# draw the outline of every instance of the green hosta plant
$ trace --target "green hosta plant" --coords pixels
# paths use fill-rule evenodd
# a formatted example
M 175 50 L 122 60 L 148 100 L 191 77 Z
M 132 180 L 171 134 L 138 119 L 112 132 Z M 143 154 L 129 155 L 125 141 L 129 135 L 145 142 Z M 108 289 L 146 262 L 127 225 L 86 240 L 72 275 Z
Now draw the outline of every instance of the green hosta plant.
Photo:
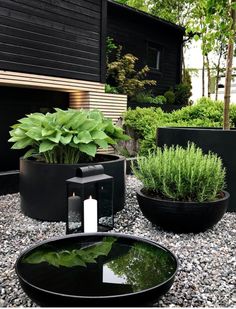
M 193 144 L 188 144 L 187 148 L 185 149 L 179 146 L 165 147 L 162 149 L 158 147 L 155 153 L 151 153 L 146 157 L 137 157 L 137 165 L 133 166 L 134 175 L 143 183 L 144 190 L 148 195 L 157 196 L 165 199 L 169 199 L 177 201 L 198 202 L 213 201 L 219 197 L 220 197 L 225 186 L 225 170 L 222 164 L 222 160 L 213 153 L 203 154 L 202 150 Z
M 115 145 L 118 141 L 130 139 L 127 135 L 123 134 L 123 130 L 113 124 L 111 119 L 105 118 L 101 112 L 97 110 L 87 111 L 89 110 L 77 110 L 73 109 L 63 110 L 56 108 L 54 113 L 49 113 L 45 114 L 39 113 L 32 113 L 21 119 L 16 124 L 11 127 L 9 142 L 14 142 L 12 149 L 20 149 L 29 148 L 24 157 L 27 158 L 32 156 L 49 163 L 68 163 L 72 164 L 88 160 L 95 156 L 98 147 L 106 148 L 110 145 Z

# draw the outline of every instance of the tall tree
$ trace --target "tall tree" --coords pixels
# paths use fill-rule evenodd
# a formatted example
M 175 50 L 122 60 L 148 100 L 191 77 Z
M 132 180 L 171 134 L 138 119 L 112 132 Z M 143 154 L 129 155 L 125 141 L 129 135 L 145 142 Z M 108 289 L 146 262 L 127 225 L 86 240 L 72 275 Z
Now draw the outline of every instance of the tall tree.
M 126 4 L 127 5 L 138 9 L 146 12 L 149 12 L 149 8 L 148 5 L 147 0 L 115 0 L 118 2 L 122 4 Z
M 225 85 L 224 104 L 224 129 L 226 130 L 230 128 L 229 113 L 230 96 L 231 90 L 232 71 L 233 63 L 234 45 L 235 35 L 236 15 L 236 10 L 235 12 L 236 6 L 236 0 L 232 0 L 230 12 L 231 19 L 231 23 L 228 46 L 227 54 L 226 73 Z
M 233 63 L 234 47 L 234 43 L 236 31 L 235 32 L 236 22 L 236 0 L 203 0 L 206 1 L 206 23 L 208 23 L 209 29 L 214 31 L 211 40 L 215 38 L 215 43 L 219 37 L 222 41 L 224 40 L 228 40 L 227 49 L 227 57 L 226 66 L 225 83 L 224 106 L 224 122 L 223 127 L 226 131 L 230 128 L 229 113 L 230 97 L 231 89 L 232 71 Z
M 149 5 L 151 13 L 162 18 L 174 23 L 180 26 L 185 27 L 187 26 L 190 18 L 192 14 L 193 7 L 194 7 L 197 1 L 191 0 L 152 0 L 154 1 L 149 1 Z

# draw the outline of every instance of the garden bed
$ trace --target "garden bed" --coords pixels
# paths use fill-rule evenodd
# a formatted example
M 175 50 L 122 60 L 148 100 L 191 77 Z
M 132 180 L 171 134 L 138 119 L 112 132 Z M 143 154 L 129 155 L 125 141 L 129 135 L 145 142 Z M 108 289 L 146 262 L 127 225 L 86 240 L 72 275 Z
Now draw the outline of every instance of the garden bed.
M 197 234 L 176 234 L 164 232 L 153 225 L 146 219 L 143 216 L 137 204 L 135 190 L 139 183 L 133 176 L 127 176 L 127 196 L 125 209 L 115 215 L 115 227 L 113 231 L 125 233 L 144 237 L 155 241 L 171 250 L 177 257 L 179 261 L 179 269 L 172 289 L 164 296 L 159 300 L 158 307 L 232 307 L 236 306 L 236 295 L 234 294 L 235 286 L 236 261 L 235 254 L 236 246 L 235 242 L 236 234 L 236 213 L 229 213 L 225 214 L 222 220 L 213 228 L 203 233 Z M 20 287 L 17 277 L 14 270 L 14 264 L 19 254 L 22 250 L 38 241 L 44 240 L 50 237 L 65 235 L 65 223 L 41 222 L 24 216 L 20 211 L 20 201 L 19 194 L 13 194 L 0 197 L 0 208 L 1 214 L 0 221 L 1 237 L 0 260 L 0 307 L 33 307 L 35 306 L 24 293 Z

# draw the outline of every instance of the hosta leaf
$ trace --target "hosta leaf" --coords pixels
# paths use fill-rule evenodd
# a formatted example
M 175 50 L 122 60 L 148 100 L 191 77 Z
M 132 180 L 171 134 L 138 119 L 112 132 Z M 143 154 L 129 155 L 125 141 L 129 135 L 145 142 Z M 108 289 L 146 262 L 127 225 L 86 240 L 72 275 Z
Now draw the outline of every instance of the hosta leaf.
M 62 133 L 61 132 L 57 132 L 56 135 L 47 137 L 47 139 L 55 143 L 59 143 L 61 136 Z
M 25 135 L 25 131 L 18 127 L 17 127 L 13 130 L 12 130 L 9 132 L 11 136 L 16 136 L 21 137 Z
M 40 113 L 33 113 L 29 115 L 30 119 L 32 119 L 34 121 L 42 122 L 44 120 L 45 116 L 44 114 Z
M 103 140 L 95 140 L 95 143 L 100 147 L 105 149 L 108 148 L 109 145 L 108 145 L 107 141 Z
M 91 112 L 90 110 L 89 117 L 91 119 L 93 119 L 99 122 L 102 121 L 103 118 L 101 112 L 98 110 L 92 110 Z
M 96 127 L 98 124 L 98 122 L 94 120 L 90 119 L 87 119 L 80 127 L 79 129 L 82 131 L 91 131 L 96 128 Z
M 55 130 L 51 129 L 44 129 L 46 128 L 42 129 L 42 136 L 44 137 L 45 136 L 49 136 L 55 133 Z
M 26 135 L 32 139 L 37 141 L 41 140 L 42 137 L 42 133 L 41 128 L 36 127 L 32 127 L 29 131 L 24 134 Z
M 24 138 L 21 136 L 12 136 L 9 140 L 8 138 L 8 142 L 16 142 L 21 140 Z
M 28 158 L 32 156 L 34 154 L 38 152 L 33 148 L 29 150 L 24 154 L 23 158 L 27 159 Z
M 23 149 L 28 146 L 31 145 L 32 145 L 32 140 L 27 137 L 23 139 L 22 139 L 19 141 L 13 144 L 14 145 L 10 148 L 15 149 Z
M 107 121 L 106 124 L 105 129 L 105 133 L 107 133 L 107 132 L 112 134 L 113 133 L 115 129 L 113 123 L 112 125 L 112 121 Z
M 80 113 L 82 114 L 76 113 L 70 122 L 70 127 L 74 130 L 78 129 L 87 119 L 87 114 L 85 113 Z
M 111 138 L 112 137 L 107 137 L 106 140 L 108 144 L 112 145 L 117 144 L 116 141 Z
M 64 145 L 66 145 L 70 143 L 72 139 L 73 135 L 71 134 L 69 134 L 65 136 L 61 136 L 60 138 L 60 142 Z
M 40 145 L 39 149 L 39 153 L 45 152 L 53 149 L 56 145 L 56 144 L 51 142 L 47 140 L 45 141 L 43 141 Z
M 97 149 L 97 146 L 93 143 L 89 143 L 91 144 L 78 144 L 78 147 L 81 152 L 85 153 L 90 156 L 94 157 L 96 153 Z
M 93 139 L 100 139 L 98 140 L 106 139 L 108 137 L 107 134 L 106 134 L 102 131 L 93 131 L 92 133 L 91 131 L 91 135 Z
M 92 138 L 89 132 L 85 131 L 82 131 L 84 132 L 80 132 L 77 136 L 75 136 L 73 140 L 75 144 L 79 144 L 79 143 L 83 144 L 87 144 L 91 142 L 92 140 Z

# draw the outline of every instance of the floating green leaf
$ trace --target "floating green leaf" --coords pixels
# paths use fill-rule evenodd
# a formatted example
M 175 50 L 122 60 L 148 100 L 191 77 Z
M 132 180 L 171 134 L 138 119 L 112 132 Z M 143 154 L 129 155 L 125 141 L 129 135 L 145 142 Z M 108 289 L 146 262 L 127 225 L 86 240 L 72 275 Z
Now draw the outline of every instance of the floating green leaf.
M 23 263 L 32 264 L 39 264 L 45 262 L 53 266 L 58 267 L 62 266 L 70 268 L 70 267 L 79 266 L 86 267 L 86 264 L 92 263 L 96 263 L 96 259 L 100 256 L 107 256 L 111 250 L 113 244 L 117 239 L 113 237 L 104 237 L 102 241 L 87 247 L 80 249 L 57 250 L 50 247 L 42 247 L 36 250 L 32 253 L 23 258 Z

